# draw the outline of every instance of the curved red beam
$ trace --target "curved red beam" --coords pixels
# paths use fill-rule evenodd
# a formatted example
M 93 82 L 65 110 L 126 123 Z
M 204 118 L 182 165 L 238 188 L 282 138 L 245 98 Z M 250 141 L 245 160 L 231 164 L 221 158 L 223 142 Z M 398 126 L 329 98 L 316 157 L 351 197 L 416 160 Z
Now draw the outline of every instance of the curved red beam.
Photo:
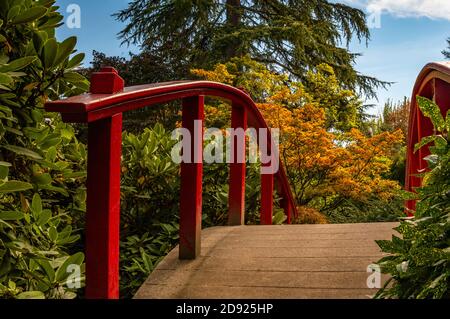
M 430 154 L 428 147 L 424 147 L 414 153 L 414 146 L 424 137 L 434 134 L 434 130 L 431 120 L 423 115 L 418 106 L 416 96 L 422 96 L 435 101 L 440 108 L 442 114 L 445 118 L 446 113 L 450 108 L 450 62 L 435 62 L 426 65 L 420 73 L 416 81 L 412 95 L 408 134 L 407 149 L 407 158 L 405 188 L 408 191 L 414 191 L 414 189 L 421 186 L 423 180 L 417 175 L 427 169 L 427 162 L 423 159 Z M 415 209 L 416 201 L 408 201 L 406 205 L 408 209 L 408 213 L 410 216 Z
M 59 112 L 62 116 L 63 122 L 70 122 L 87 123 L 96 121 L 129 111 L 153 105 L 201 95 L 222 98 L 231 101 L 233 105 L 246 108 L 248 115 L 248 125 L 256 129 L 263 128 L 269 128 L 254 102 L 248 94 L 241 90 L 225 84 L 207 81 L 178 81 L 174 82 L 169 82 L 127 87 L 121 92 L 114 94 L 95 94 L 91 93 L 72 97 L 62 100 L 49 102 L 45 104 L 45 109 L 50 112 Z M 280 167 L 275 176 L 280 194 L 287 201 L 295 216 L 297 216 L 297 210 L 294 198 L 283 166 L 280 159 Z M 270 152 L 270 142 L 268 146 Z

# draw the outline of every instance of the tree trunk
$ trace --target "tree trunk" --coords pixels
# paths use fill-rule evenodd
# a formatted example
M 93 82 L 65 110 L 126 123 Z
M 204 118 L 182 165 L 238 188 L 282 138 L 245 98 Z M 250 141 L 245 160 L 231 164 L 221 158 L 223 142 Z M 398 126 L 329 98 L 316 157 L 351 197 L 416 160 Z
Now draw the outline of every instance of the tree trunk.
M 241 24 L 242 16 L 241 4 L 241 0 L 227 0 L 226 3 L 227 13 L 226 11 L 227 17 L 227 25 L 231 32 L 237 30 Z M 241 43 L 239 39 L 233 39 L 228 45 L 225 52 L 226 58 L 228 60 L 234 57 L 241 56 L 242 52 L 240 49 Z

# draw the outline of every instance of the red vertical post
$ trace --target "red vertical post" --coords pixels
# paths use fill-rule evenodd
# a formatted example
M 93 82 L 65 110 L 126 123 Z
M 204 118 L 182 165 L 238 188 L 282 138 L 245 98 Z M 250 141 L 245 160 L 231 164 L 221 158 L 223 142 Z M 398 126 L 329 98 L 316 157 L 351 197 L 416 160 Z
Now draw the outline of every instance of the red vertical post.
M 229 190 L 229 209 L 228 224 L 231 226 L 244 225 L 245 221 L 245 195 L 246 159 L 246 139 L 245 132 L 247 128 L 247 110 L 241 106 L 233 105 L 232 110 L 232 114 L 231 125 L 233 129 L 242 129 L 244 134 L 237 134 L 232 136 L 231 145 L 233 152 L 231 159 L 230 167 Z
M 429 149 L 426 147 L 420 149 L 416 152 L 414 152 L 414 146 L 424 137 L 433 133 L 431 121 L 424 116 L 417 105 L 416 95 L 425 97 L 431 99 L 433 99 L 435 95 L 435 78 L 423 86 L 420 91 L 414 91 L 412 99 L 410 120 L 408 130 L 408 139 L 407 162 L 406 180 L 405 183 L 407 191 L 414 191 L 414 189 L 420 187 L 422 183 L 422 178 L 418 175 L 420 171 L 426 168 L 427 164 L 423 157 L 429 155 Z M 416 208 L 416 200 L 406 201 L 406 213 L 411 217 Z
M 269 131 L 265 132 L 260 130 L 258 137 L 260 150 L 261 162 L 261 199 L 260 220 L 260 224 L 265 225 L 272 225 L 273 217 L 273 201 L 274 179 L 275 169 L 274 165 L 278 158 L 275 158 L 276 150 L 273 148 L 276 147 L 273 142 L 271 134 Z
M 203 142 L 204 101 L 204 96 L 197 96 L 183 99 L 182 114 L 182 127 L 190 131 L 190 143 L 184 143 L 183 148 L 186 146 L 191 148 L 191 158 L 190 163 L 181 162 L 181 183 L 180 206 L 180 236 L 179 255 L 180 259 L 194 259 L 200 255 L 201 230 L 202 214 L 202 196 Z
M 122 114 L 117 114 L 112 117 L 89 123 L 88 128 L 88 167 L 87 190 L 86 235 L 86 299 L 119 299 L 119 236 L 120 214 L 120 169 L 122 134 Z M 108 68 L 94 74 L 91 81 L 91 93 L 113 94 L 123 89 L 123 81 L 114 69 Z
M 292 216 L 293 208 L 290 203 L 290 201 L 286 198 L 284 198 L 281 203 L 284 211 L 287 218 L 287 224 L 291 224 L 292 222 Z
M 273 200 L 274 178 L 274 174 L 261 174 L 261 200 L 260 221 L 261 225 L 272 225 L 273 213 Z

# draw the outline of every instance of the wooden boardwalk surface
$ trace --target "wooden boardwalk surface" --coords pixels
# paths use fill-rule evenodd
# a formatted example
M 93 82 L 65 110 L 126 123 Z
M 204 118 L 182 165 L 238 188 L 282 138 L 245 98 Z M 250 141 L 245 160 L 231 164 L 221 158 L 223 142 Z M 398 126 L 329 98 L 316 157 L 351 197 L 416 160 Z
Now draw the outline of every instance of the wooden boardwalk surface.
M 202 253 L 198 259 L 191 261 L 178 261 L 178 248 L 174 249 L 158 266 L 138 292 L 134 298 L 178 298 L 185 299 L 208 298 L 219 299 L 224 298 L 253 299 L 310 298 L 368 298 L 376 293 L 376 289 L 368 289 L 367 284 L 368 274 L 367 267 L 383 256 L 374 240 L 379 239 L 390 239 L 396 223 L 374 223 L 368 224 L 311 225 L 256 226 L 218 227 L 202 230 Z

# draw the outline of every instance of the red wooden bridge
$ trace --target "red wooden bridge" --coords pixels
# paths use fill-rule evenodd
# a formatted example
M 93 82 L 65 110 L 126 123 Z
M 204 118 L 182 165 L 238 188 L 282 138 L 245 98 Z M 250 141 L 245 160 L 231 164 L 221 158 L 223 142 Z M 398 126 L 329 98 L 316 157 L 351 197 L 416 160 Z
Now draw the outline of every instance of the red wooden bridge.
M 201 232 L 202 182 L 202 164 L 193 160 L 202 157 L 202 140 L 193 141 L 196 136 L 201 140 L 203 134 L 194 134 L 194 121 L 204 119 L 204 96 L 210 96 L 232 101 L 232 128 L 268 128 L 252 99 L 243 91 L 223 84 L 205 81 L 187 81 L 145 85 L 124 88 L 124 82 L 113 68 L 105 68 L 91 76 L 91 93 L 45 104 L 46 110 L 61 113 L 64 122 L 88 123 L 88 162 L 86 236 L 86 298 L 119 298 L 119 232 L 120 210 L 120 168 L 122 125 L 122 113 L 128 111 L 178 99 L 182 100 L 182 125 L 191 132 L 193 149 L 190 163 L 181 163 L 180 244 L 159 265 L 138 293 L 137 298 L 224 298 L 351 298 L 366 297 L 375 293 L 367 287 L 367 267 L 381 256 L 373 240 L 390 238 L 394 224 L 312 225 L 294 225 L 272 226 L 274 187 L 282 198 L 281 205 L 287 217 L 288 225 L 297 214 L 296 206 L 283 166 L 275 173 L 261 175 L 261 224 L 266 226 L 242 226 L 244 221 L 245 163 L 235 160 L 230 164 L 229 225 L 235 227 L 217 227 Z M 423 157 L 427 155 L 427 149 L 413 153 L 413 147 L 422 137 L 433 134 L 432 123 L 419 112 L 414 97 L 420 95 L 434 99 L 445 113 L 450 106 L 450 64 L 434 63 L 426 66 L 419 76 L 413 93 L 408 145 L 407 176 L 407 189 L 411 190 L 422 182 L 414 174 L 427 167 Z M 276 150 L 271 149 L 271 133 L 258 137 L 258 143 L 266 142 L 271 160 L 277 160 Z M 245 142 L 234 140 L 234 154 L 245 154 Z M 409 202 L 407 207 L 414 209 L 414 202 Z

